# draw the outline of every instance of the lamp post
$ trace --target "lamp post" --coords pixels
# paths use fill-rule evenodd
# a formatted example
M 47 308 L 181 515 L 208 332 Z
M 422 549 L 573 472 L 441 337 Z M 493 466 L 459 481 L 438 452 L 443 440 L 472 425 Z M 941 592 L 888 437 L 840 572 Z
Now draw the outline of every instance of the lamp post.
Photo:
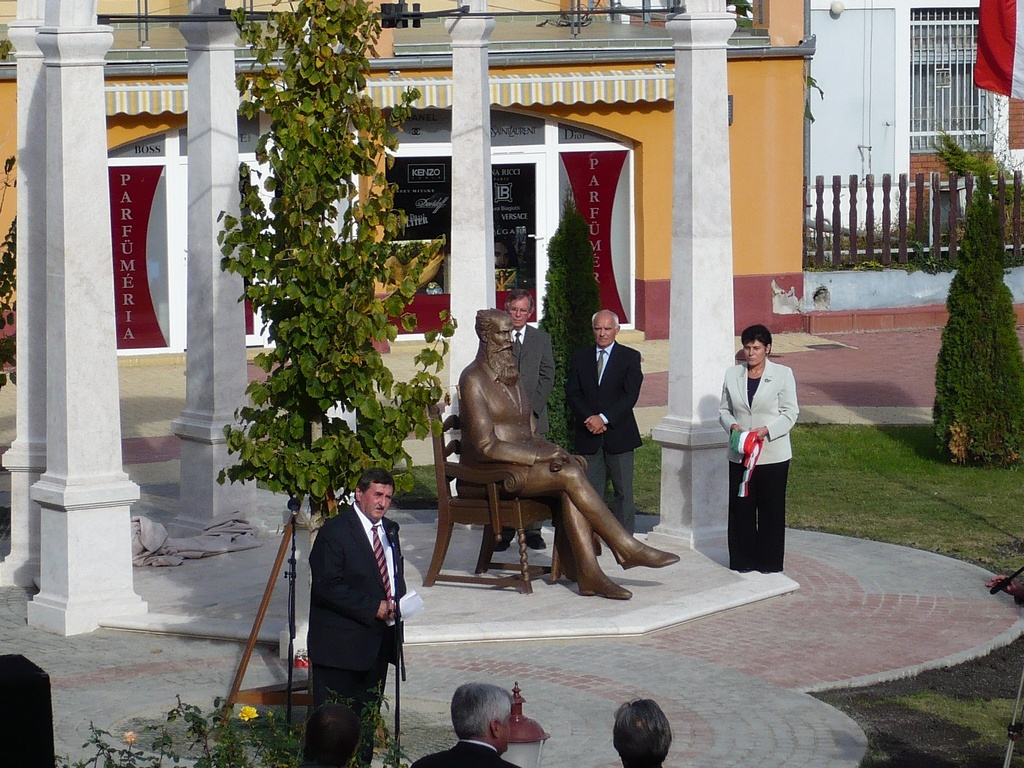
M 525 700 L 521 695 L 521 690 L 516 681 L 513 691 L 513 701 L 510 722 L 510 732 L 508 750 L 504 755 L 504 759 L 523 768 L 539 768 L 543 749 L 544 743 L 550 736 L 537 722 L 522 714 L 522 706 Z

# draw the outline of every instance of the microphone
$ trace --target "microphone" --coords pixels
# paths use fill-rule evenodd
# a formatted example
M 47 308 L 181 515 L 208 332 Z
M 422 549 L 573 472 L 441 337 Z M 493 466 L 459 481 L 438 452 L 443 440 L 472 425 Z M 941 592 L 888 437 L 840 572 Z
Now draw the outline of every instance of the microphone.
M 1014 576 L 1012 575 L 1000 580 L 993 585 L 990 589 L 990 594 L 994 595 L 1003 590 L 1013 581 Z

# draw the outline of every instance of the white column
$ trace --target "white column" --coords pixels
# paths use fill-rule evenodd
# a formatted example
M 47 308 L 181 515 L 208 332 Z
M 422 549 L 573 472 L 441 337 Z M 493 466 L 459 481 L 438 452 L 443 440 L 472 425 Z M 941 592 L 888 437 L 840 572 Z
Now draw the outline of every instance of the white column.
M 449 381 L 454 402 L 459 375 L 477 354 L 478 342 L 474 328 L 477 310 L 494 307 L 493 207 L 492 201 L 490 123 L 490 96 L 488 78 L 488 41 L 495 25 L 494 17 L 465 17 L 447 19 L 445 26 L 451 38 L 453 85 L 452 123 L 452 202 L 451 247 L 448 269 L 451 276 L 451 313 L 459 325 L 450 347 Z M 486 13 L 486 0 L 471 0 L 471 13 Z
M 654 535 L 681 538 L 690 546 L 723 563 L 727 560 L 727 506 L 728 476 L 725 433 L 717 422 L 723 376 L 734 355 L 733 275 L 726 55 L 727 43 L 736 24 L 733 15 L 725 13 L 724 0 L 687 0 L 687 13 L 671 15 L 666 24 L 675 49 L 675 127 L 669 358 L 668 414 L 652 435 L 662 445 L 661 518 Z
M 179 27 L 187 42 L 189 103 L 188 126 L 188 300 L 186 406 L 172 428 L 181 439 L 179 524 L 191 522 L 200 528 L 216 516 L 253 508 L 253 485 L 216 482 L 219 472 L 233 463 L 228 453 L 223 427 L 235 423 L 234 412 L 243 403 L 247 381 L 242 277 L 220 269 L 221 253 L 216 239 L 223 226 L 219 219 L 223 212 L 239 215 L 238 173 L 237 96 L 234 66 L 237 31 L 233 22 L 186 21 Z M 191 11 L 214 14 L 223 3 L 192 0 Z
M 36 42 L 36 32 L 43 22 L 43 2 L 22 0 L 18 4 L 18 19 L 9 25 L 9 36 L 17 52 L 18 202 L 17 208 L 18 232 L 16 276 L 17 304 L 16 343 L 17 347 L 16 416 L 16 438 L 2 458 L 11 477 L 11 550 L 0 563 L 0 585 L 30 586 L 38 579 L 40 567 L 40 508 L 30 495 L 30 489 L 44 471 L 46 462 L 46 338 L 45 216 L 46 156 L 45 85 L 42 54 Z
M 46 81 L 47 169 L 46 203 L 47 373 L 47 437 L 46 470 L 32 488 L 32 496 L 41 506 L 41 562 L 40 591 L 28 605 L 28 624 L 66 635 L 92 631 L 104 616 L 144 613 L 147 605 L 133 592 L 129 518 L 131 503 L 139 498 L 138 488 L 124 472 L 122 464 L 105 115 L 103 93 L 103 58 L 113 41 L 111 29 L 95 25 L 94 4 L 47 0 L 45 22 L 37 38 L 43 54 Z

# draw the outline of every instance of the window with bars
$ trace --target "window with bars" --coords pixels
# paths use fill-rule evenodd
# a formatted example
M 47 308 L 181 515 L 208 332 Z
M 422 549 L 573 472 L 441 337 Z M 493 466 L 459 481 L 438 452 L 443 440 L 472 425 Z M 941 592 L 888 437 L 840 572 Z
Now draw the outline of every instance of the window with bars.
M 992 149 L 990 106 L 987 93 L 974 87 L 973 76 L 976 53 L 977 7 L 954 9 L 914 9 L 911 13 L 911 81 L 910 146 L 912 152 L 930 152 L 940 131 L 946 131 L 964 147 Z

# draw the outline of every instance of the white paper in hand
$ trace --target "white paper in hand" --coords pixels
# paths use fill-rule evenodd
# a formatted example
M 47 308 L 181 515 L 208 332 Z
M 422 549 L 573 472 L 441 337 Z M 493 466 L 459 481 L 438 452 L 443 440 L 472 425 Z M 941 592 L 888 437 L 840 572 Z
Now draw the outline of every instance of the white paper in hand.
M 424 609 L 425 605 L 422 599 L 415 590 L 410 590 L 400 599 L 400 613 L 403 620 L 406 620 L 417 614 Z

